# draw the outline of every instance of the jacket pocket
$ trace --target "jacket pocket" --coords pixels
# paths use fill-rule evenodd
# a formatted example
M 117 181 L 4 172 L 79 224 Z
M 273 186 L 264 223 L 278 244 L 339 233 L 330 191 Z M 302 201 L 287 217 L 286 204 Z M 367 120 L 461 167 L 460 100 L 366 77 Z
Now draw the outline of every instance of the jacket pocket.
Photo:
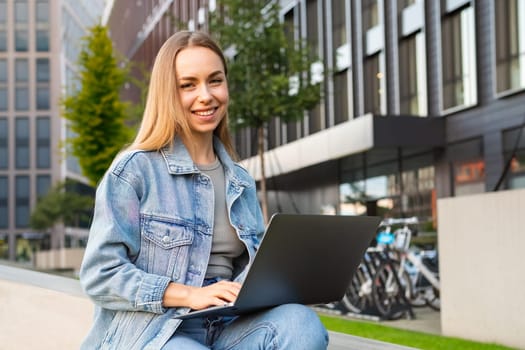
M 142 226 L 142 243 L 141 252 L 136 265 L 142 267 L 146 272 L 167 276 L 172 278 L 172 280 L 178 280 L 187 268 L 190 247 L 193 241 L 193 231 L 190 226 L 180 220 L 148 216 L 144 216 Z

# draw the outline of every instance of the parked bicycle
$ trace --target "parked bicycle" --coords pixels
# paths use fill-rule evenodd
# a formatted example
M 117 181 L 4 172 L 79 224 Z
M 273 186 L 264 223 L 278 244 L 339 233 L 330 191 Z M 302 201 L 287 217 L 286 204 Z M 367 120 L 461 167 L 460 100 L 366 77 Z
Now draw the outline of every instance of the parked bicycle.
M 378 245 L 368 249 L 341 303 L 352 313 L 375 313 L 386 319 L 397 319 L 406 314 L 413 317 L 412 307 L 418 307 L 427 305 L 438 311 L 440 307 L 439 296 L 439 280 L 437 254 L 436 250 L 419 250 L 409 247 L 414 232 L 409 226 L 419 224 L 417 218 L 385 219 L 379 226 L 379 232 L 376 239 Z M 392 231 L 392 227 L 402 225 L 402 226 Z

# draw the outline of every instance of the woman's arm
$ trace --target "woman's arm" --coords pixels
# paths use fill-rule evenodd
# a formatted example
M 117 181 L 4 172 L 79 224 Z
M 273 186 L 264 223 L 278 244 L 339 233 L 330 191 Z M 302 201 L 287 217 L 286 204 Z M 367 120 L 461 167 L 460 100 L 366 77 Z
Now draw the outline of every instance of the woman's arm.
M 137 268 L 132 261 L 139 255 L 141 238 L 140 231 L 139 198 L 135 189 L 120 177 L 109 171 L 102 180 L 97 190 L 93 222 L 90 230 L 89 239 L 80 271 L 80 281 L 87 295 L 96 303 L 104 308 L 116 310 L 137 311 L 143 311 L 161 313 L 165 311 L 162 305 L 163 296 L 170 281 L 169 277 L 151 274 Z

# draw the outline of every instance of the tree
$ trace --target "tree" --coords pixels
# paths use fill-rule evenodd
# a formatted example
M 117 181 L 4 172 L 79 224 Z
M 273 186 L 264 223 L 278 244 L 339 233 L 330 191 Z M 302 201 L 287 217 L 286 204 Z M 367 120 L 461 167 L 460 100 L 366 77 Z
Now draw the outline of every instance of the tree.
M 59 182 L 51 188 L 45 196 L 41 197 L 31 214 L 30 221 L 31 228 L 38 231 L 46 231 L 50 229 L 56 224 L 63 223 L 69 226 L 78 227 L 80 222 L 89 220 L 94 202 L 92 196 L 84 195 L 79 194 L 73 191 L 68 191 L 69 184 L 66 182 Z
M 265 132 L 268 122 L 277 117 L 285 123 L 302 119 L 306 110 L 311 109 L 319 103 L 321 96 L 320 84 L 310 84 L 311 79 L 310 68 L 317 58 L 310 55 L 307 47 L 303 41 L 290 41 L 286 35 L 286 30 L 293 30 L 280 21 L 279 8 L 279 1 L 257 0 L 223 0 L 220 4 L 224 7 L 210 14 L 210 32 L 227 52 L 234 52 L 228 59 L 228 82 L 230 90 L 230 106 L 229 113 L 231 125 L 234 131 L 247 127 L 254 128 L 257 132 L 258 156 L 260 160 L 261 172 L 260 188 L 261 192 L 261 205 L 265 219 L 268 220 L 266 182 L 264 158 L 265 144 Z
M 128 105 L 120 99 L 120 92 L 126 80 L 127 69 L 119 67 L 106 26 L 96 25 L 89 29 L 89 35 L 83 38 L 83 46 L 79 56 L 78 64 L 79 72 L 79 89 L 67 96 L 62 100 L 63 112 L 63 117 L 69 121 L 70 128 L 77 135 L 67 140 L 72 153 L 78 160 L 83 173 L 89 180 L 92 185 L 96 184 L 106 171 L 115 156 L 131 138 L 131 128 L 126 125 L 126 117 L 128 109 Z

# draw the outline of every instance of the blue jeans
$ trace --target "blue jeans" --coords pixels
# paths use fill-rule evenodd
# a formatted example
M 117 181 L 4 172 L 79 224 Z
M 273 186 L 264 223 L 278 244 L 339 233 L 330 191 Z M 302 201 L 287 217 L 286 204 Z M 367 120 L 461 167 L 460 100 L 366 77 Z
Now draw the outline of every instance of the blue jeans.
M 234 318 L 200 319 L 185 320 L 161 350 L 176 350 L 180 349 L 189 350 L 207 349 L 220 350 L 249 350 L 253 349 L 276 350 L 317 350 L 326 349 L 328 344 L 328 334 L 315 312 L 306 306 L 297 304 L 285 304 L 271 309 Z

